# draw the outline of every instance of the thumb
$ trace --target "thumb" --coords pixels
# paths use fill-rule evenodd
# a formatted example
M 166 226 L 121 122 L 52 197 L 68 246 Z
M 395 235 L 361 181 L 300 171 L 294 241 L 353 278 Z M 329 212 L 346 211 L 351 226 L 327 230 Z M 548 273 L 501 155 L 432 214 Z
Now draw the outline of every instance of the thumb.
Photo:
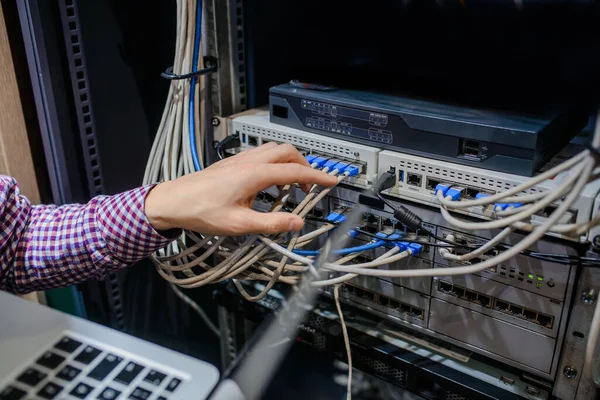
M 288 213 L 280 212 L 276 212 L 262 213 L 247 209 L 242 209 L 238 217 L 243 218 L 244 222 L 242 225 L 244 232 L 248 234 L 274 234 L 292 231 L 298 231 L 303 227 L 304 221 L 299 216 Z

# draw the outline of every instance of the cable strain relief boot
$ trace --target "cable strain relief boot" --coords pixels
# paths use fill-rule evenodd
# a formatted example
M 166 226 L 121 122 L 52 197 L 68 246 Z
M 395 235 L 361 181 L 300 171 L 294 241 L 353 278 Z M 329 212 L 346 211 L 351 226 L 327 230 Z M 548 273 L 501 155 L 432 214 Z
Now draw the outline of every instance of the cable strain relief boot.
M 421 226 L 422 221 L 420 217 L 419 217 L 414 213 L 403 206 L 400 206 L 394 213 L 394 217 L 400 222 L 407 227 L 413 230 L 413 231 L 417 231 Z

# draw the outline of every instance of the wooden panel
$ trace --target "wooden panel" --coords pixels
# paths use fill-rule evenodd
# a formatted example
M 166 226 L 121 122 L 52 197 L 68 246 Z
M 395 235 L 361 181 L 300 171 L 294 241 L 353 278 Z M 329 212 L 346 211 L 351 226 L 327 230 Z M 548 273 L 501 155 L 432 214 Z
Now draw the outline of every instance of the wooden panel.
M 35 204 L 40 202 L 40 196 L 35 172 L 18 88 L 14 68 L 2 7 L 0 2 L 0 174 L 8 175 L 17 179 L 22 194 L 26 196 Z

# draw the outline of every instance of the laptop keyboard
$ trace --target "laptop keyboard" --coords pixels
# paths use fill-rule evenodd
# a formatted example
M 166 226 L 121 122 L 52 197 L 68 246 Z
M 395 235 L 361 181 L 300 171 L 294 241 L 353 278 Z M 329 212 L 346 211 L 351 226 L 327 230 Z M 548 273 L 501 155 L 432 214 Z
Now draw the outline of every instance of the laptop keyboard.
M 104 349 L 96 344 L 91 344 L 72 335 L 65 335 L 59 341 L 49 348 L 32 364 L 23 369 L 9 385 L 0 389 L 0 400 L 80 399 L 117 400 L 169 400 L 169 396 L 174 394 L 184 379 L 166 370 L 150 366 L 151 362 L 144 363 L 137 360 L 128 359 L 128 355 L 111 349 Z

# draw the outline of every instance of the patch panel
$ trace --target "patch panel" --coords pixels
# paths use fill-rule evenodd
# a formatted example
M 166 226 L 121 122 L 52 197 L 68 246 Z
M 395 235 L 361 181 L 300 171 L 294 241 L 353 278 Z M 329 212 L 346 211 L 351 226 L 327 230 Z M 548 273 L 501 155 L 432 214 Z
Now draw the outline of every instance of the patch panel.
M 397 172 L 397 183 L 393 188 L 383 191 L 386 195 L 423 204 L 439 207 L 435 192 L 437 185 L 442 184 L 447 185 L 452 188 L 460 188 L 460 197 L 457 201 L 473 199 L 478 195 L 492 195 L 502 191 L 510 189 L 529 180 L 530 178 L 445 162 L 407 154 L 388 151 L 381 151 L 379 155 L 379 165 L 378 170 L 382 172 L 394 167 Z M 596 197 L 600 192 L 600 180 L 588 184 L 572 208 L 559 223 L 575 223 L 587 221 L 591 218 Z M 488 220 L 495 218 L 494 205 L 485 207 L 479 206 L 456 210 L 456 212 L 481 219 Z M 527 190 L 522 194 L 531 194 L 543 191 L 551 191 L 556 189 L 562 180 L 562 176 L 558 176 L 553 180 L 547 180 Z M 558 202 L 531 216 L 531 224 L 542 224 L 557 206 Z M 549 233 L 549 235 L 576 241 L 590 239 L 586 237 L 578 238 L 570 237 L 555 233 Z
M 359 166 L 362 171 L 357 177 L 347 178 L 345 184 L 361 187 L 367 187 L 377 178 L 378 156 L 380 149 L 326 137 L 271 123 L 269 119 L 268 111 L 259 111 L 250 115 L 240 115 L 231 119 L 231 131 L 240 135 L 242 148 L 254 147 L 268 142 L 289 143 L 293 145 L 305 155 L 318 155 Z
M 515 317 L 522 318 L 530 322 L 540 325 L 549 329 L 553 329 L 554 317 L 534 310 L 528 309 L 518 305 L 499 299 L 491 297 L 483 293 L 481 293 L 459 286 L 447 281 L 439 280 L 437 290 L 441 292 L 446 293 L 486 308 L 491 308 L 499 312 L 505 313 Z

